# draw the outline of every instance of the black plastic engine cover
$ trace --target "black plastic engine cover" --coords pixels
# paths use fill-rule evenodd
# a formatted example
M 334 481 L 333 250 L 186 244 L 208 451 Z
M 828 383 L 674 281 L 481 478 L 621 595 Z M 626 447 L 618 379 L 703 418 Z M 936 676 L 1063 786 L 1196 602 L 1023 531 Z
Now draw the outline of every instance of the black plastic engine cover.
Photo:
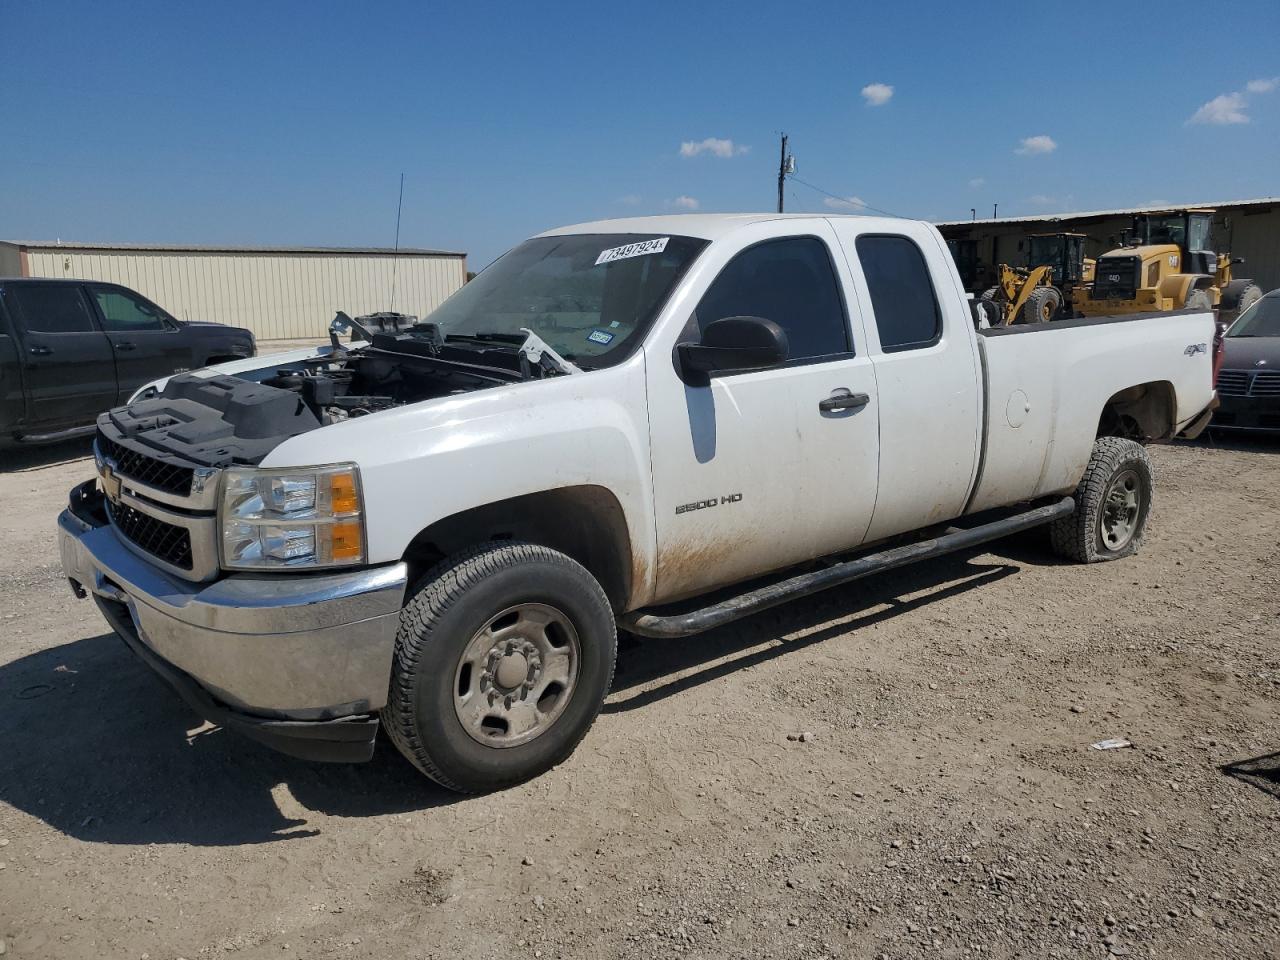
M 318 428 L 322 424 L 297 393 L 234 377 L 181 375 L 171 378 L 159 396 L 109 411 L 98 418 L 98 428 L 110 439 L 150 451 L 166 461 L 178 458 L 200 466 L 221 467 L 235 463 L 255 465 L 286 438 Z

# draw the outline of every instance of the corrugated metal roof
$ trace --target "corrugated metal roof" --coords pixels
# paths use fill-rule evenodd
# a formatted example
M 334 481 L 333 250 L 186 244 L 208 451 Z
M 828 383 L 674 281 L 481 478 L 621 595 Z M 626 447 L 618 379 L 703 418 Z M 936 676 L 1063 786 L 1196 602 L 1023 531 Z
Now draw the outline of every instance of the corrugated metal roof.
M 1053 222 L 1086 218 L 1119 216 L 1177 210 L 1210 208 L 1218 210 L 1248 206 L 1280 203 L 1280 197 L 1268 197 L 1248 200 L 1215 201 L 1200 203 L 1174 204 L 1163 204 L 1106 210 L 1045 214 L 1017 217 L 983 218 L 936 222 L 934 226 L 943 227 L 955 226 L 1011 224 L 1033 222 Z
M 14 240 L 0 243 L 40 250 L 112 251 L 209 254 L 214 253 L 243 254 L 289 254 L 407 256 L 466 257 L 465 253 L 455 251 L 402 247 L 398 249 L 366 247 L 274 246 L 259 246 L 142 244 L 126 243 L 89 243 L 65 241 L 40 241 Z

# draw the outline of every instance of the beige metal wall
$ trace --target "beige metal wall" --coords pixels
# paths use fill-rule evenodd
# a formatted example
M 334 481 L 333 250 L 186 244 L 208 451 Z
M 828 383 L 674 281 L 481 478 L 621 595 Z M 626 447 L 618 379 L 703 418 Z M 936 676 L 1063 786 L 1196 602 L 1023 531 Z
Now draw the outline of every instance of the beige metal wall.
M 260 340 L 325 337 L 330 320 L 339 309 L 353 316 L 391 309 L 392 271 L 395 263 L 395 310 L 422 317 L 465 283 L 464 257 L 416 254 L 394 256 L 362 253 L 186 252 L 58 247 L 28 247 L 29 276 L 101 280 L 119 283 L 141 292 L 180 319 L 214 321 L 250 328 Z
M 22 277 L 21 259 L 18 246 L 12 244 L 0 243 L 0 277 Z

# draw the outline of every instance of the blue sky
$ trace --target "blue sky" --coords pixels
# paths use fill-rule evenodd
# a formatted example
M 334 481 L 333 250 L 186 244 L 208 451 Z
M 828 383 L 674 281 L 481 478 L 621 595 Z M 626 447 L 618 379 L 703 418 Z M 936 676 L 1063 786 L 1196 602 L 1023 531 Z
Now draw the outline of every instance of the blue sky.
M 1231 3 L 1229 16 L 1202 2 L 1171 1 L 1159 6 L 1105 3 L 738 3 L 289 4 L 67 3 L 52 8 L 34 3 L 6 4 L 1 67 L 7 134 L 1 155 L 0 238 L 248 244 L 391 245 L 399 174 L 406 174 L 401 244 L 466 250 L 475 270 L 518 240 L 550 226 L 602 217 L 683 210 L 722 211 L 773 209 L 779 132 L 790 134 L 800 179 L 899 215 L 938 219 L 988 215 L 997 201 L 1003 214 L 1280 195 L 1280 2 Z M 787 187 L 787 209 L 821 211 L 852 208 L 793 180 Z

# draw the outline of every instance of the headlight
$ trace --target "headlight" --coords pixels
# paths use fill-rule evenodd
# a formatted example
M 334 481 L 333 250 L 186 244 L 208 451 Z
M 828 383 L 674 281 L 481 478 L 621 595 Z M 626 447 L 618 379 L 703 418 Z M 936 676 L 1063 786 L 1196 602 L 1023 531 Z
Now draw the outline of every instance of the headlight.
M 351 463 L 327 466 L 283 469 L 229 468 L 224 472 L 219 517 L 222 541 L 222 567 L 229 569 L 258 569 L 347 566 L 365 561 L 365 535 L 358 467 Z

